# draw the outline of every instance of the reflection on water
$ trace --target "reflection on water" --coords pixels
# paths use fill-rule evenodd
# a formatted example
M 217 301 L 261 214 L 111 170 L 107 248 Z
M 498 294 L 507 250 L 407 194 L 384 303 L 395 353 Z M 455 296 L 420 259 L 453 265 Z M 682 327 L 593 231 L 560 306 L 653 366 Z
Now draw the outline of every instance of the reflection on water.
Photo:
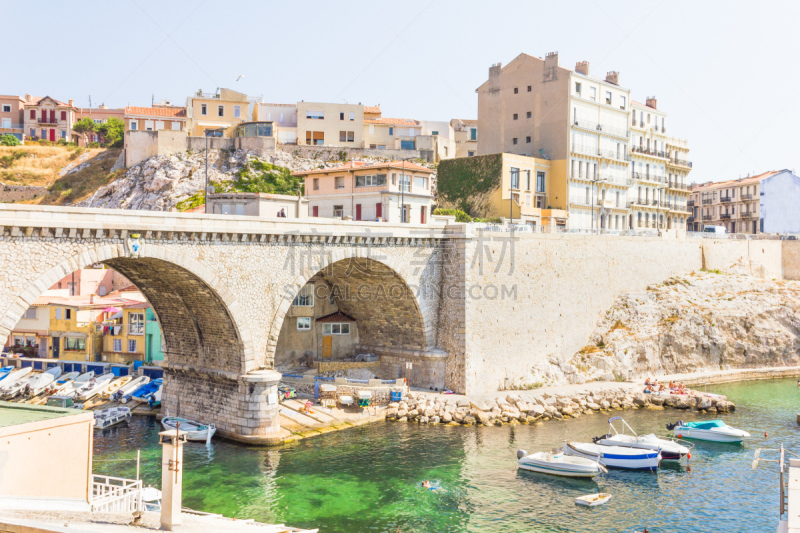
M 777 518 L 777 472 L 769 466 L 750 472 L 752 453 L 756 447 L 775 447 L 782 442 L 791 449 L 800 431 L 795 422 L 795 404 L 799 391 L 793 379 L 722 385 L 714 391 L 726 394 L 739 405 L 738 412 L 722 416 L 729 425 L 750 431 L 755 437 L 742 445 L 697 442 L 688 466 L 665 462 L 657 473 L 614 470 L 593 480 L 561 478 L 516 469 L 516 450 L 539 451 L 559 447 L 564 438 L 587 441 L 608 431 L 607 415 L 598 414 L 538 426 L 492 427 L 431 427 L 406 423 L 377 424 L 335 433 L 275 449 L 247 447 L 217 439 L 211 446 L 189 442 L 185 451 L 184 506 L 241 518 L 318 528 L 324 532 L 490 532 L 513 531 L 560 532 L 632 531 L 646 527 L 651 531 L 746 532 L 774 530 Z M 142 450 L 142 476 L 146 485 L 160 485 L 159 425 L 152 419 L 136 417 L 128 425 L 95 433 L 95 472 L 128 477 L 135 476 L 135 460 L 137 448 Z M 666 434 L 665 423 L 681 418 L 687 421 L 712 418 L 706 414 L 666 411 L 629 411 L 620 413 L 637 432 Z M 608 505 L 589 509 L 575 506 L 574 497 L 601 491 L 614 495 Z M 437 480 L 444 491 L 431 492 L 419 486 L 422 480 Z

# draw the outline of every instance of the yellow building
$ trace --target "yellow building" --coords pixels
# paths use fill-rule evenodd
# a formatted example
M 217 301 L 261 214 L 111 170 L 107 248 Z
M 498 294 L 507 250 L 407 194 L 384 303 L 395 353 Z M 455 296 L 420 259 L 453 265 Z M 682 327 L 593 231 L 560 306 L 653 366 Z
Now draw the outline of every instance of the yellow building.
M 189 136 L 204 136 L 206 130 L 212 130 L 223 129 L 223 134 L 214 136 L 231 137 L 235 126 L 242 122 L 249 122 L 249 102 L 246 94 L 223 88 L 216 93 L 205 93 L 199 92 L 193 96 L 187 98 L 186 112 L 187 118 L 187 131 Z
M 110 363 L 129 363 L 133 361 L 143 361 L 145 357 L 145 343 L 146 309 L 151 305 L 147 302 L 139 302 L 125 305 L 121 311 L 113 315 L 102 324 L 102 336 L 103 342 L 102 361 Z
M 307 102 L 298 102 L 297 107 L 297 131 L 296 138 L 298 144 L 321 146 L 363 148 L 364 121 L 364 106 L 359 104 L 346 104 Z
M 49 353 L 47 357 L 53 358 L 85 360 L 90 360 L 90 356 L 93 352 L 92 347 L 91 323 L 78 322 L 78 315 L 79 305 L 66 301 L 52 301 L 49 306 L 50 326 Z

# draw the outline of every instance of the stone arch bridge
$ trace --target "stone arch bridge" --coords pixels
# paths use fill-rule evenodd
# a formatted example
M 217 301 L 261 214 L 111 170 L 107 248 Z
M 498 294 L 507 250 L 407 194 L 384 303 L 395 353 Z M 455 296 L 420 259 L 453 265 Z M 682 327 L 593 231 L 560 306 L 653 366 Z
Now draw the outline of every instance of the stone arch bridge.
M 277 405 L 269 404 L 269 393 L 275 390 L 280 374 L 272 370 L 275 348 L 283 320 L 297 293 L 312 276 L 320 274 L 340 287 L 340 308 L 358 321 L 362 343 L 390 359 L 417 360 L 430 374 L 425 378 L 443 386 L 449 346 L 459 329 L 442 304 L 441 287 L 446 282 L 453 238 L 446 229 L 330 220 L 320 223 L 293 220 L 132 211 L 0 205 L 0 342 L 4 342 L 19 319 L 36 298 L 71 271 L 100 262 L 128 277 L 150 301 L 162 327 L 165 345 L 163 406 L 172 414 L 214 422 L 223 434 L 246 441 L 268 442 L 277 430 Z

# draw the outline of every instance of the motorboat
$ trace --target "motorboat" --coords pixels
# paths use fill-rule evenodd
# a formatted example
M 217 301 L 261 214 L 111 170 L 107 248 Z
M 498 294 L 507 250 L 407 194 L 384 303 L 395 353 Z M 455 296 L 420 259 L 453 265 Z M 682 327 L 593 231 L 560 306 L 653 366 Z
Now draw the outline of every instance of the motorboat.
M 112 381 L 109 385 L 101 394 L 101 398 L 110 398 L 114 393 L 133 379 L 132 376 L 123 376 L 117 378 Z
M 25 395 L 28 397 L 34 397 L 41 393 L 54 381 L 61 375 L 62 371 L 61 367 L 55 366 L 43 372 L 37 374 L 30 378 L 25 387 Z
M 0 368 L 0 381 L 1 381 L 7 377 L 13 372 L 16 367 L 12 365 L 11 365 Z
M 151 397 L 152 397 L 154 405 L 157 400 L 160 405 L 160 392 L 163 382 L 163 378 L 158 378 L 138 388 L 131 394 L 131 398 L 139 402 L 151 403 Z M 123 398 L 123 403 L 125 402 L 125 398 Z
M 672 440 L 658 437 L 653 434 L 639 435 L 626 423 L 622 417 L 616 416 L 609 419 L 610 432 L 605 435 L 595 437 L 592 439 L 595 444 L 606 446 L 618 446 L 658 451 L 657 450 L 661 451 L 662 460 L 676 460 L 680 461 L 682 457 L 691 457 L 690 451 L 690 447 L 681 444 Z M 613 423 L 619 422 L 620 430 L 619 432 Z M 626 428 L 630 432 L 626 433 Z
M 150 379 L 148 376 L 140 376 L 132 379 L 112 393 L 110 398 L 114 401 L 119 401 L 123 399 L 123 397 L 132 393 L 141 386 L 149 383 Z M 127 400 L 123 400 L 124 404 Z
M 66 396 L 74 396 L 77 390 L 79 389 L 94 377 L 95 374 L 94 371 L 89 371 L 81 374 L 72 381 L 66 384 L 60 392 L 59 390 L 59 394 Z
M 92 378 L 75 391 L 75 398 L 85 402 L 99 394 L 108 386 L 115 376 L 111 373 L 107 373 Z
M 675 423 L 666 425 L 667 429 L 673 431 L 674 435 L 680 438 L 684 438 L 707 441 L 729 443 L 741 443 L 743 439 L 751 436 L 748 432 L 728 426 L 721 420 L 690 422 L 678 421 Z
M 528 455 L 525 450 L 518 450 L 517 454 L 518 462 L 518 468 L 542 473 L 568 477 L 579 477 L 590 478 L 594 477 L 602 472 L 608 472 L 605 468 L 596 461 L 582 457 L 572 456 L 568 456 L 562 453 L 552 452 L 538 452 Z
M 563 453 L 567 455 L 581 457 L 599 462 L 604 466 L 625 469 L 646 469 L 653 470 L 657 469 L 661 458 L 660 452 L 656 451 L 617 446 L 604 446 L 592 443 L 578 443 L 566 441 L 563 445 Z
M 167 430 L 175 430 L 180 423 L 180 431 L 187 431 L 186 440 L 193 441 L 208 442 L 217 430 L 214 424 L 205 425 L 198 422 L 183 418 L 177 417 L 164 417 L 161 421 L 162 426 Z
M 94 412 L 95 424 L 94 429 L 104 429 L 129 420 L 133 416 L 129 407 L 115 407 L 110 409 L 99 410 Z
M 575 503 L 582 506 L 593 507 L 605 504 L 611 499 L 612 495 L 608 493 L 597 493 L 579 497 L 575 499 Z
M 24 379 L 27 380 L 32 372 L 32 367 L 24 367 L 13 371 L 12 371 L 4 377 L 3 381 L 0 384 L 0 397 L 4 397 L 8 394 L 8 390 L 12 389 L 17 382 Z
M 60 392 L 72 381 L 79 376 L 79 372 L 73 371 L 62 375 L 56 380 L 46 387 L 45 392 L 49 395 L 56 394 Z
M 12 399 L 23 393 L 27 384 L 38 375 L 30 372 L 28 374 L 19 378 L 12 382 L 7 384 L 0 389 L 0 397 L 7 399 Z
M 162 492 L 154 487 L 144 487 L 141 492 L 141 498 L 144 503 L 145 509 L 146 511 L 157 512 L 161 512 L 161 506 Z

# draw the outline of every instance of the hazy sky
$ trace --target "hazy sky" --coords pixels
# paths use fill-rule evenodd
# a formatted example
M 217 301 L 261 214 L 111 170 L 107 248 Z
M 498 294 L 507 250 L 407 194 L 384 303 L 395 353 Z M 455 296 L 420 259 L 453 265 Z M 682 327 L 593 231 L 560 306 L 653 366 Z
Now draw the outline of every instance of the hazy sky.
M 27 2 L 0 0 L 5 43 L 15 43 L 13 52 L 4 54 L 0 80 L 0 93 L 48 95 L 84 106 L 103 102 L 110 106 L 149 105 L 152 97 L 184 103 L 186 96 L 200 89 L 232 88 L 271 102 L 293 103 L 297 100 L 381 104 L 384 116 L 434 120 L 477 117 L 477 87 L 485 81 L 491 63 L 508 63 L 521 52 L 543 57 L 548 51 L 559 51 L 561 65 L 572 69 L 577 61 L 588 60 L 593 74 L 603 77 L 608 70 L 619 70 L 621 83 L 642 103 L 647 95 L 657 95 L 659 108 L 666 111 L 668 134 L 690 140 L 694 181 L 723 180 L 772 169 L 800 169 L 800 152 L 794 144 L 800 130 L 800 76 L 798 67 L 800 2 L 675 1 L 530 1 L 408 0 L 401 2 L 174 0 Z

